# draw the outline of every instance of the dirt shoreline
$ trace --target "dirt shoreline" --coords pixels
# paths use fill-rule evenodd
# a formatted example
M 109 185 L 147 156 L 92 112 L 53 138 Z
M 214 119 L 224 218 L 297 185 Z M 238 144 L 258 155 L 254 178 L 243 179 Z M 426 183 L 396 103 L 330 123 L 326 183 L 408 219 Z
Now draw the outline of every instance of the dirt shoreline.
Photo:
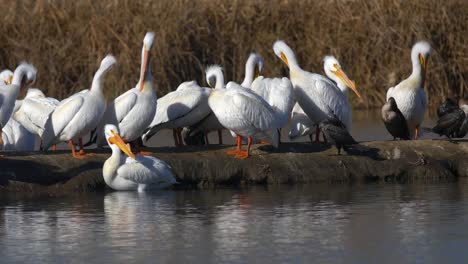
M 336 149 L 324 144 L 296 143 L 285 143 L 276 151 L 267 146 L 257 145 L 253 147 L 252 157 L 246 160 L 237 160 L 225 154 L 232 146 L 190 147 L 176 148 L 150 148 L 155 156 L 169 163 L 181 184 L 176 188 L 206 188 L 223 185 L 235 186 L 254 184 L 292 184 L 370 182 L 378 181 L 389 182 L 435 182 L 455 180 L 460 177 L 468 177 L 468 139 L 452 142 L 441 140 L 399 141 L 381 141 L 360 143 L 367 149 L 363 151 L 355 151 L 349 155 L 336 156 Z M 18 191 L 23 192 L 37 192 L 41 191 L 52 192 L 93 191 L 106 189 L 101 173 L 103 163 L 110 155 L 109 150 L 90 150 L 96 155 L 83 160 L 73 159 L 68 151 L 21 153 L 5 153 L 0 160 L 0 192 Z

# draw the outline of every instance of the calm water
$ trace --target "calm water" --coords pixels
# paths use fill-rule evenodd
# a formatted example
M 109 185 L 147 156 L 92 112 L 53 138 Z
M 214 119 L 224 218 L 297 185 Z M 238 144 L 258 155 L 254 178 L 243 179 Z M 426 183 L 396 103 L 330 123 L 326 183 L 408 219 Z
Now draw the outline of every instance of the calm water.
M 221 262 L 240 263 L 250 262 L 329 263 L 463 263 L 468 257 L 468 183 L 459 182 L 428 185 L 369 184 L 359 185 L 258 187 L 241 189 L 193 190 L 166 191 L 154 194 L 143 194 L 123 192 L 72 194 L 58 197 L 40 196 L 2 196 L 0 200 L 0 249 L 1 263 L 19 262 L 38 263 L 92 263 L 217 263 Z

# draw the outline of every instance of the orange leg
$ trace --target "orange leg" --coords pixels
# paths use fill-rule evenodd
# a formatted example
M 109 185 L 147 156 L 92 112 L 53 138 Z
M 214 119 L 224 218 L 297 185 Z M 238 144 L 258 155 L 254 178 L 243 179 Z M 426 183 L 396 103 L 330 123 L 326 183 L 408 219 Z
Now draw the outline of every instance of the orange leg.
M 78 139 L 79 146 L 79 150 L 78 155 L 82 157 L 83 158 L 95 155 L 91 153 L 85 153 L 83 146 L 82 138 L 80 136 Z
M 75 150 L 75 146 L 72 140 L 69 140 L 69 145 L 71 149 L 72 152 L 72 156 L 75 158 L 79 159 L 83 159 L 84 157 L 84 156 L 77 154 Z
M 57 149 L 56 145 L 52 145 L 52 151 L 56 151 Z
M 246 159 L 250 157 L 250 149 L 252 141 L 252 137 L 249 136 L 248 139 L 247 151 L 242 152 L 242 151 L 235 156 L 236 158 L 241 159 Z
M 2 127 L 0 127 L 0 144 L 2 147 L 4 143 L 2 137 L 3 136 L 2 131 Z
M 218 132 L 219 144 L 222 145 L 223 144 L 222 131 L 223 130 L 218 130 Z
M 241 151 L 242 138 L 241 136 L 237 136 L 236 139 L 237 146 L 236 150 L 232 150 L 227 152 L 228 155 L 236 155 L 240 153 Z
M 416 141 L 419 137 L 419 127 L 416 127 L 415 129 L 415 133 L 414 138 Z

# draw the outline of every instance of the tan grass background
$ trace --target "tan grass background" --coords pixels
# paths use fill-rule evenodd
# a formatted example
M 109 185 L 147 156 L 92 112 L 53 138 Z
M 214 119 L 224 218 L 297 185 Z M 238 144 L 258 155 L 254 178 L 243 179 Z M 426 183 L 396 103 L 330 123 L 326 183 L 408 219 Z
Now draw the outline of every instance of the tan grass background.
M 283 39 L 295 50 L 304 69 L 322 73 L 322 58 L 328 54 L 334 54 L 341 62 L 344 69 L 356 83 L 366 100 L 360 107 L 371 107 L 380 106 L 384 100 L 386 89 L 408 75 L 411 71 L 410 48 L 415 41 L 424 39 L 430 42 L 434 51 L 429 63 L 427 87 L 430 101 L 433 105 L 447 96 L 468 96 L 468 0 L 313 0 L 273 0 L 269 1 L 241 0 L 181 0 L 135 1 L 131 0 L 21 1 L 0 0 L 0 7 L 2 11 L 0 33 L 0 68 L 14 68 L 23 59 L 37 66 L 39 76 L 35 85 L 51 96 L 62 98 L 82 89 L 88 88 L 101 59 L 108 53 L 115 54 L 119 65 L 110 72 L 106 81 L 105 93 L 109 100 L 135 85 L 138 77 L 142 40 L 146 31 L 155 31 L 156 42 L 153 54 L 153 75 L 160 95 L 176 88 L 181 81 L 196 79 L 201 84 L 205 84 L 203 73 L 206 65 L 216 63 L 224 67 L 227 80 L 243 80 L 244 62 L 251 51 L 259 52 L 265 59 L 265 76 L 276 76 L 288 73 L 270 49 L 275 40 Z M 351 95 L 352 102 L 357 105 L 357 100 Z

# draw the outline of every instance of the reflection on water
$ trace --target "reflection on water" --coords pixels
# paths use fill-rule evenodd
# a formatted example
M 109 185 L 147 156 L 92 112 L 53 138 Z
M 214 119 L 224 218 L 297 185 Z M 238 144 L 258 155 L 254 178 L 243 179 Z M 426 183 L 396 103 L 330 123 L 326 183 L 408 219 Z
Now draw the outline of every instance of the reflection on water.
M 253 187 L 248 189 L 194 190 L 168 191 L 155 194 L 144 194 L 125 192 L 76 194 L 56 197 L 32 197 L 3 195 L 0 204 L 0 254 L 2 262 L 61 263 L 65 261 L 75 263 L 89 262 L 108 263 L 200 262 L 207 263 L 231 262 L 240 263 L 251 262 L 358 263 L 434 263 L 459 262 L 468 256 L 468 229 L 466 225 L 468 218 L 468 183 L 459 182 L 434 185 L 403 185 L 383 184 L 315 186 Z

